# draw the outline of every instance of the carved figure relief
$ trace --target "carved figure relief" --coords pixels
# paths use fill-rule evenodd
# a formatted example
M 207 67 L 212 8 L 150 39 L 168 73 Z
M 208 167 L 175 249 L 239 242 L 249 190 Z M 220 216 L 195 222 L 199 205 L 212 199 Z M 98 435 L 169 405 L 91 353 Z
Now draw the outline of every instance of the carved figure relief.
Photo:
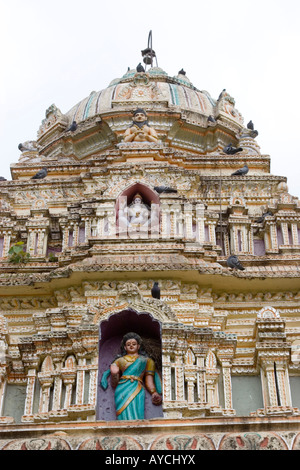
M 127 197 L 120 197 L 119 220 L 119 233 L 126 233 L 127 231 L 132 233 L 137 232 L 147 232 L 151 227 L 151 231 L 155 231 L 158 232 L 159 221 L 158 208 L 157 204 L 152 204 L 151 208 L 143 202 L 142 196 L 138 192 L 133 198 L 132 203 L 127 206 Z
M 124 138 L 124 142 L 150 142 L 156 143 L 158 142 L 158 138 L 157 134 L 155 130 L 149 126 L 146 112 L 143 109 L 139 108 L 134 111 L 133 116 L 133 122 L 131 126 L 125 131 Z

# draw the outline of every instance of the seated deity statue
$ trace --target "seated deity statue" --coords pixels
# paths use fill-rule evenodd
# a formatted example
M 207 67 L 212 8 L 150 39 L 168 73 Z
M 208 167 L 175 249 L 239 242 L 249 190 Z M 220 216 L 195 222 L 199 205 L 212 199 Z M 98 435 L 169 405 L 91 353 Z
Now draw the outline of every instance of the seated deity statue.
M 142 109 L 138 108 L 133 114 L 133 122 L 131 126 L 125 131 L 124 138 L 124 142 L 149 142 L 156 143 L 158 142 L 158 138 L 157 134 L 155 130 L 149 126 L 146 112 Z
M 158 225 L 158 211 L 153 211 L 144 203 L 141 195 L 137 193 L 133 198 L 132 203 L 127 207 L 127 197 L 121 198 L 120 204 L 119 215 L 119 231 L 122 232 L 130 231 L 131 232 L 142 232 L 140 231 L 148 232 L 152 226 L 155 227 Z

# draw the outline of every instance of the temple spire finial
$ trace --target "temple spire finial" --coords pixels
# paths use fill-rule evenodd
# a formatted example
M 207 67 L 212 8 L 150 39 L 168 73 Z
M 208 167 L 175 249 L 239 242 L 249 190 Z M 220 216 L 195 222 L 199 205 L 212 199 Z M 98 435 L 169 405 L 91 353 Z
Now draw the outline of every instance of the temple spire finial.
M 147 68 L 147 65 L 150 65 L 152 69 L 153 66 L 153 61 L 154 57 L 156 61 L 156 65 L 158 68 L 157 58 L 155 52 L 152 47 L 152 30 L 150 30 L 148 38 L 148 44 L 147 48 L 141 51 L 143 59 L 143 61 L 146 65 Z

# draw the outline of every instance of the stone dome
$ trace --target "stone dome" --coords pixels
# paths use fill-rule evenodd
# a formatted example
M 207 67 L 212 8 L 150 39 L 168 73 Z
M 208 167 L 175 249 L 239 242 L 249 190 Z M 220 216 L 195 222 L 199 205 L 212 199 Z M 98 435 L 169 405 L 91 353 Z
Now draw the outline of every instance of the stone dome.
M 56 156 L 68 153 L 73 155 L 80 159 L 88 157 L 96 151 L 101 151 L 111 148 L 122 141 L 125 131 L 130 125 L 132 121 L 132 112 L 139 107 L 143 108 L 148 114 L 150 126 L 156 129 L 160 141 L 168 146 L 203 154 L 215 152 L 232 142 L 236 144 L 244 131 L 243 117 L 235 107 L 235 101 L 225 89 L 216 100 L 206 91 L 200 90 L 194 86 L 182 69 L 176 76 L 170 77 L 161 67 L 152 67 L 145 72 L 139 72 L 135 69 L 130 69 L 120 78 L 113 79 L 107 87 L 100 91 L 94 91 L 64 114 L 54 104 L 46 110 L 46 117 L 39 128 L 37 142 L 44 156 Z M 77 124 L 77 131 L 72 134 L 72 152 L 70 148 L 70 136 L 66 131 L 74 120 Z M 253 152 L 258 153 L 256 147 Z
M 69 122 L 75 121 L 79 123 L 94 116 L 109 112 L 113 109 L 124 108 L 122 109 L 134 108 L 138 105 L 142 105 L 147 109 L 166 110 L 179 109 L 206 116 L 215 116 L 218 111 L 218 101 L 212 98 L 208 92 L 199 90 L 193 85 L 185 74 L 179 72 L 177 76 L 171 77 L 162 69 L 158 67 L 152 67 L 145 73 L 137 73 L 135 69 L 129 70 L 120 78 L 114 79 L 107 88 L 97 92 L 93 91 L 90 95 L 82 100 L 70 109 L 66 114 Z M 231 113 L 231 117 L 240 123 L 243 123 L 239 112 Z

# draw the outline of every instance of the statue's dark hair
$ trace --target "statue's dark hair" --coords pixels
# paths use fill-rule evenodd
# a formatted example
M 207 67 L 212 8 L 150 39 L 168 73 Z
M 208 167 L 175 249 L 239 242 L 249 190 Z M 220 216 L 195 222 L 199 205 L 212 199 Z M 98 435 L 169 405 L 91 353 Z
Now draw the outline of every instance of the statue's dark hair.
M 148 119 L 147 114 L 144 109 L 140 108 L 138 108 L 132 113 L 133 115 L 133 122 L 131 126 L 132 128 L 135 124 L 136 125 L 141 128 L 142 126 L 147 125 L 148 125 Z M 141 123 L 134 120 L 134 116 L 138 113 L 141 113 L 145 115 L 146 119 L 147 120 Z
M 126 342 L 130 339 L 135 339 L 139 345 L 140 346 L 139 350 L 139 354 L 142 355 L 146 356 L 147 354 L 144 348 L 142 339 L 138 334 L 133 332 L 129 332 L 123 336 L 121 343 L 121 356 L 123 356 L 127 354 L 125 347 Z
M 141 113 L 144 114 L 147 118 L 147 114 L 146 111 L 142 108 L 137 108 L 134 112 L 133 110 L 133 113 L 132 113 L 134 117 L 137 113 Z

